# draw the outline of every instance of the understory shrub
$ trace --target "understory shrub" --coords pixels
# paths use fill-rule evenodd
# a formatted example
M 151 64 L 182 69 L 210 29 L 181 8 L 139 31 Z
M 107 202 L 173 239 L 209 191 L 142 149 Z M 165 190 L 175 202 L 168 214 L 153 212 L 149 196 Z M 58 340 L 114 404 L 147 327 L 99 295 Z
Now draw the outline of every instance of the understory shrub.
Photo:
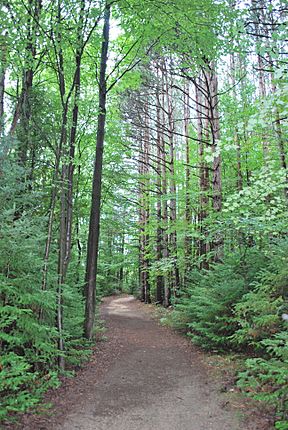
M 235 306 L 235 317 L 240 326 L 233 336 L 233 340 L 240 345 L 250 345 L 257 356 L 246 361 L 246 368 L 239 376 L 238 384 L 244 391 L 260 400 L 266 401 L 275 407 L 280 418 L 275 427 L 282 430 L 288 428 L 288 324 L 287 320 L 288 308 L 288 270 L 287 245 L 282 240 L 276 247 L 272 245 L 270 251 L 272 256 L 270 264 L 260 274 L 254 290 L 243 296 L 242 301 Z
M 245 261 L 240 253 L 226 256 L 224 264 L 216 264 L 211 267 L 209 271 L 201 271 L 195 270 L 190 275 L 190 284 L 182 293 L 179 303 L 175 304 L 175 309 L 169 318 L 171 324 L 178 328 L 185 328 L 192 339 L 195 343 L 206 349 L 221 350 L 226 350 L 235 347 L 231 338 L 239 326 L 234 314 L 234 307 L 249 290 L 249 287 L 253 281 L 257 272 L 257 267 L 260 268 L 266 261 L 266 255 L 260 252 L 256 253 L 254 249 L 246 251 Z
M 1 352 L 0 367 L 0 420 L 5 418 L 12 412 L 22 412 L 39 402 L 42 394 L 50 387 L 55 387 L 58 383 L 58 332 L 55 326 L 57 287 L 57 255 L 53 243 L 49 263 L 51 270 L 47 279 L 47 288 L 42 290 L 43 262 L 47 224 L 47 217 L 42 212 L 38 202 L 45 197 L 36 190 L 31 191 L 25 177 L 25 171 L 18 166 L 7 165 L 0 177 L 0 250 L 0 348 Z M 83 297 L 78 287 L 71 283 L 63 286 L 63 294 L 65 359 L 68 366 L 77 364 L 87 355 L 88 351 L 81 339 L 83 322 Z M 68 278 L 73 279 L 72 273 Z
M 264 351 L 263 356 L 246 360 L 246 369 L 239 374 L 238 386 L 249 395 L 255 398 L 266 402 L 275 406 L 277 413 L 277 419 L 276 428 L 280 430 L 284 430 L 288 428 L 288 334 L 287 329 L 272 336 L 271 338 L 263 340 L 260 343 Z
M 282 430 L 288 428 L 288 330 L 288 245 L 285 237 L 270 242 L 270 246 L 262 249 L 255 246 L 247 249 L 244 256 L 234 252 L 233 256 L 226 256 L 222 264 L 215 265 L 208 271 L 192 271 L 189 286 L 182 292 L 182 296 L 174 306 L 174 310 L 166 319 L 167 323 L 177 328 L 185 329 L 188 335 L 194 342 L 205 349 L 221 351 L 233 350 L 247 353 L 249 357 L 246 361 L 245 368 L 239 375 L 238 386 L 249 395 L 273 405 L 277 411 L 279 419 L 275 427 Z

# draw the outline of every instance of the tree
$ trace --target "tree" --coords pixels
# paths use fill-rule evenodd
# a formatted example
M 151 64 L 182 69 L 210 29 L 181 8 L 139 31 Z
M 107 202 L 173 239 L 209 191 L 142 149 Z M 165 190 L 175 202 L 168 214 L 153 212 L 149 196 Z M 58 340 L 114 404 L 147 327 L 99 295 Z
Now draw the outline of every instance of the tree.
M 92 194 L 88 241 L 87 246 L 87 256 L 85 282 L 85 296 L 86 298 L 84 331 L 87 339 L 92 339 L 93 333 L 93 327 L 95 315 L 96 297 L 96 280 L 100 225 L 100 211 L 101 199 L 102 179 L 103 153 L 105 132 L 106 112 L 107 83 L 106 76 L 109 40 L 109 33 L 111 6 L 108 2 L 105 7 L 103 31 L 103 38 L 101 50 L 101 56 L 99 82 L 99 105 L 97 132 L 96 149 L 92 187 Z

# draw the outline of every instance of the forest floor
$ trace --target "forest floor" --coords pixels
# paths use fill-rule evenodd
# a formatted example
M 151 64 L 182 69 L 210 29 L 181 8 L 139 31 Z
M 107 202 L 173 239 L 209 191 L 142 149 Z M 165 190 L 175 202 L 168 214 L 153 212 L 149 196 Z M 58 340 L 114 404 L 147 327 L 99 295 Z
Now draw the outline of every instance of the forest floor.
M 54 404 L 47 414 L 24 414 L 18 424 L 9 425 L 8 429 L 51 430 L 210 430 L 267 430 L 273 428 L 268 417 L 231 389 L 224 387 L 223 373 L 212 370 L 203 352 L 194 347 L 189 340 L 169 328 L 160 326 L 154 317 L 155 311 L 152 307 L 143 305 L 130 296 L 106 298 L 101 307 L 101 313 L 107 328 L 102 341 L 97 343 L 92 359 L 81 369 L 73 379 L 66 378 L 59 389 L 50 391 L 44 399 Z

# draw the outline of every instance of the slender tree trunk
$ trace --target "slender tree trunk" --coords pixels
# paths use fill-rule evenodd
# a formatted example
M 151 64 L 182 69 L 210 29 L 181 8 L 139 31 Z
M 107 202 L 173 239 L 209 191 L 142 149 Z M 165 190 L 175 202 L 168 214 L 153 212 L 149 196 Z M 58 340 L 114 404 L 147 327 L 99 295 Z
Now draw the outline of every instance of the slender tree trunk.
M 170 169 L 169 188 L 170 193 L 169 206 L 170 228 L 172 227 L 172 230 L 169 236 L 170 254 L 173 258 L 173 269 L 171 275 L 171 287 L 175 297 L 180 286 L 180 282 L 178 265 L 177 256 L 177 236 L 176 225 L 177 213 L 176 192 L 175 169 L 175 149 L 174 134 L 175 130 L 174 113 L 174 108 L 172 100 L 172 85 L 169 81 L 167 73 L 166 76 L 166 88 L 167 106 L 169 145 L 169 157 L 170 155 L 169 165 Z
M 125 243 L 125 234 L 124 232 L 125 231 L 121 232 L 120 241 L 120 248 L 121 264 L 118 274 L 119 286 L 120 291 L 124 290 L 123 289 L 124 275 L 124 261 Z
M 77 271 L 76 269 L 77 276 L 76 280 L 77 284 L 80 284 L 81 274 L 82 249 L 80 222 L 80 217 L 78 200 L 80 195 L 80 189 L 79 191 L 80 186 L 81 168 L 80 160 L 81 158 L 81 152 L 79 147 L 79 163 L 77 169 L 77 175 L 75 199 L 75 205 L 77 209 L 76 212 L 76 217 L 75 228 L 76 232 L 77 254 Z M 81 291 L 83 294 L 83 290 L 81 287 Z
M 216 67 L 214 63 L 208 64 L 208 70 L 206 71 L 207 83 L 207 89 L 209 109 L 209 117 L 211 133 L 211 146 L 213 158 L 213 164 L 212 169 L 213 173 L 212 178 L 212 206 L 215 214 L 221 211 L 222 207 L 222 186 L 221 163 L 221 155 L 219 146 L 220 138 L 220 126 L 218 106 L 218 81 L 216 73 Z M 219 231 L 215 233 L 213 242 L 214 258 L 215 261 L 221 261 L 222 256 L 223 234 Z
M 251 174 L 251 170 L 249 167 L 249 157 L 250 153 L 247 149 L 248 136 L 247 135 L 247 121 L 248 120 L 244 119 L 243 132 L 243 146 L 246 148 L 244 154 L 245 165 L 243 177 L 243 183 L 245 182 L 244 179 L 246 180 L 246 183 L 249 187 L 250 183 Z M 245 95 L 245 87 L 246 81 L 244 78 L 246 71 L 246 66 L 244 62 L 243 64 L 243 59 L 239 54 L 238 56 L 239 68 L 241 75 L 242 79 L 240 81 L 241 95 L 242 99 L 243 107 L 244 110 L 247 106 L 247 101 Z
M 150 262 L 149 253 L 150 237 L 149 233 L 150 211 L 150 201 L 149 190 L 150 186 L 149 171 L 149 162 L 150 140 L 149 120 L 148 103 L 145 103 L 144 109 L 145 120 L 145 127 L 143 147 L 144 149 L 144 179 L 143 177 L 144 185 L 144 227 L 145 231 L 144 236 L 144 278 L 145 282 L 144 285 L 145 295 L 144 299 L 145 303 L 151 303 L 150 290 L 150 279 L 149 270 Z
M 258 74 L 259 96 L 260 94 L 261 102 L 263 103 L 266 96 L 267 95 L 266 88 L 264 69 L 264 66 L 262 57 L 258 54 L 257 53 Z M 268 138 L 265 132 L 263 132 L 262 135 L 263 156 L 264 163 L 266 166 L 269 156 L 269 147 Z
M 259 0 L 252 0 L 253 11 L 254 29 L 256 36 L 256 50 L 257 62 L 258 82 L 258 86 L 260 99 L 263 104 L 264 100 L 267 95 L 266 81 L 264 61 L 262 54 L 258 49 L 257 45 L 262 43 L 260 33 L 261 27 L 261 20 L 263 17 L 263 9 L 262 11 L 263 6 Z M 262 139 L 263 157 L 264 165 L 268 165 L 267 164 L 269 157 L 269 143 L 268 138 L 265 131 L 262 134 Z
M 64 209 L 65 209 L 65 246 L 62 265 L 63 267 L 63 282 L 64 282 L 68 268 L 71 252 L 72 232 L 73 210 L 73 192 L 74 170 L 75 148 L 77 131 L 79 110 L 80 89 L 81 75 L 81 64 L 83 49 L 83 35 L 84 19 L 85 1 L 82 0 L 78 27 L 77 31 L 78 47 L 76 51 L 75 62 L 75 69 L 73 85 L 74 85 L 74 102 L 72 114 L 72 123 L 69 142 L 69 163 L 64 169 L 63 188 L 65 195 Z
M 55 208 L 57 199 L 57 195 L 58 185 L 57 185 L 59 174 L 60 154 L 59 147 L 56 154 L 54 172 L 52 180 L 51 191 L 51 196 L 50 200 L 48 220 L 47 227 L 47 236 L 45 246 L 42 273 L 42 282 L 41 286 L 43 292 L 47 290 L 47 284 L 48 268 L 50 252 L 53 234 L 53 226 L 54 222 Z M 43 308 L 41 305 L 39 312 L 39 320 L 42 321 L 43 319 Z
M 275 121 L 274 119 L 275 129 L 277 139 L 279 154 L 280 167 L 285 170 L 285 180 L 287 185 L 284 190 L 284 193 L 287 200 L 288 200 L 288 175 L 287 164 L 285 146 L 285 140 L 282 129 L 280 116 L 278 106 L 276 106 L 275 109 Z M 277 89 L 275 84 L 272 80 L 272 91 L 275 95 L 277 91 Z
M 56 326 L 58 333 L 58 348 L 60 352 L 58 359 L 59 368 L 64 369 L 65 365 L 64 350 L 63 325 L 63 295 L 64 271 L 65 243 L 65 223 L 66 201 L 65 183 L 66 167 L 65 161 L 64 160 L 61 171 L 61 182 L 60 205 L 60 233 L 59 240 L 58 263 L 58 277 L 56 301 Z M 62 45 L 62 35 L 59 29 L 57 39 L 59 49 L 57 53 L 58 57 L 58 68 L 57 70 L 59 86 L 59 90 L 62 107 L 62 120 L 59 145 L 59 166 L 62 159 L 66 156 L 67 134 L 68 113 L 69 103 L 68 97 L 65 101 L 66 89 L 64 65 L 64 59 Z M 59 28 L 62 20 L 61 11 L 61 0 L 58 0 L 58 8 L 57 19 Z
M 19 142 L 18 153 L 18 161 L 21 166 L 27 167 L 27 161 L 29 149 L 32 149 L 31 132 L 32 100 L 32 91 L 34 75 L 34 64 L 36 56 L 37 37 L 37 29 L 42 5 L 41 0 L 28 0 L 27 10 L 28 8 L 27 21 L 27 39 L 25 65 L 22 80 L 22 89 L 20 97 L 17 103 L 10 131 L 11 136 L 18 129 L 17 137 Z M 19 122 L 19 127 L 17 128 L 18 120 Z
M 236 146 L 237 168 L 237 188 L 240 192 L 243 188 L 243 181 L 241 153 L 241 146 L 238 127 L 235 125 L 234 137 L 234 141 Z M 233 52 L 230 57 L 231 79 L 231 85 L 232 83 L 234 101 L 236 102 L 237 100 L 236 89 L 236 74 L 235 55 Z
M 166 144 L 164 135 L 162 132 L 161 137 L 161 150 L 162 158 L 161 162 L 162 166 L 162 186 L 163 204 L 162 208 L 163 230 L 163 237 L 162 254 L 165 264 L 165 259 L 167 262 L 169 255 L 169 237 L 167 231 L 169 227 L 168 216 L 168 206 L 167 187 L 168 189 L 167 180 L 167 165 Z M 162 95 L 161 99 L 162 113 L 162 126 L 163 130 L 166 129 L 165 101 L 165 86 L 164 67 L 163 62 L 161 66 L 162 78 Z M 171 295 L 171 290 L 170 281 L 166 274 L 164 277 L 164 299 L 163 303 L 166 308 L 170 305 Z
M 200 195 L 199 200 L 199 205 L 198 222 L 200 230 L 199 248 L 198 253 L 201 259 L 200 267 L 203 268 L 208 269 L 209 266 L 208 261 L 205 257 L 209 250 L 209 245 L 206 240 L 207 232 L 203 224 L 208 214 L 209 204 L 209 200 L 208 195 L 210 188 L 209 170 L 206 162 L 204 156 L 205 143 L 203 142 L 209 140 L 209 114 L 207 104 L 203 99 L 203 95 L 200 89 L 202 85 L 200 77 L 197 84 L 195 85 L 197 122 L 197 137 L 199 144 L 199 184 Z M 204 123 L 206 124 L 204 128 Z
M 221 167 L 221 154 L 218 153 L 219 149 L 220 133 L 220 126 L 218 106 L 218 81 L 217 76 L 215 70 L 215 66 L 213 63 L 212 67 L 210 84 L 211 83 L 210 91 L 211 95 L 210 110 L 210 116 L 212 136 L 212 151 L 214 155 L 213 168 L 212 188 L 213 192 L 213 208 L 216 212 L 220 212 L 222 208 L 222 190 Z
M 186 227 L 185 246 L 186 274 L 188 273 L 191 266 L 190 261 L 192 257 L 192 242 L 191 237 L 189 233 L 191 230 L 192 219 L 191 198 L 191 183 L 190 150 L 189 128 L 190 110 L 190 94 L 189 81 L 185 79 L 184 90 L 184 127 L 185 149 L 186 158 L 185 181 L 185 215 Z
M 141 300 L 146 303 L 150 303 L 150 283 L 149 268 L 150 264 L 149 251 L 150 240 L 149 231 L 150 203 L 149 186 L 150 188 L 149 169 L 150 134 L 149 125 L 149 121 L 148 102 L 146 101 L 143 107 L 143 113 L 144 130 L 141 135 L 139 165 L 140 185 L 139 183 L 140 191 L 140 221 L 141 243 L 141 249 L 140 247 L 141 257 L 142 285 L 141 286 Z
M 6 52 L 7 48 L 6 45 L 5 36 L 2 36 L 0 40 L 2 42 L 0 48 L 0 140 L 4 134 L 4 100 L 5 86 L 6 64 L 6 56 L 7 56 Z
M 141 297 L 141 301 L 148 303 L 150 299 L 149 270 L 149 261 L 147 257 L 149 242 L 149 235 L 147 231 L 149 220 L 149 202 L 148 189 L 147 176 L 148 172 L 147 165 L 147 135 L 149 131 L 147 133 L 147 123 L 144 133 L 141 133 L 140 139 L 139 158 L 139 201 L 140 205 L 139 214 L 140 238 L 140 275 Z M 145 112 L 145 121 L 147 120 Z
M 158 262 L 160 262 L 162 258 L 163 235 L 162 220 L 162 204 L 161 200 L 162 194 L 162 181 L 161 177 L 163 156 L 162 151 L 162 144 L 161 115 L 160 92 L 159 84 L 158 82 L 156 98 L 157 116 L 157 225 L 156 248 L 156 257 Z M 162 305 L 164 297 L 164 276 L 158 273 L 156 281 L 156 302 Z M 157 66 L 157 76 L 159 82 L 159 69 Z
M 110 229 L 108 229 L 107 236 L 107 248 L 108 264 L 106 274 L 107 282 L 109 285 L 113 282 L 112 279 L 113 276 L 111 268 L 112 268 L 113 258 L 113 242 L 112 244 L 113 238 L 113 231 Z
M 57 303 L 56 324 L 58 332 L 58 347 L 61 352 L 64 351 L 63 328 L 63 285 L 65 277 L 64 268 L 64 260 L 66 251 L 65 248 L 65 241 L 66 221 L 65 217 L 67 200 L 66 202 L 65 184 L 66 166 L 65 164 L 62 166 L 61 177 L 60 211 L 60 230 L 59 243 L 58 266 L 58 275 L 57 296 L 56 305 Z M 61 135 L 59 144 L 60 158 L 61 159 L 63 155 L 63 148 L 65 148 L 67 141 L 67 129 L 68 101 L 64 106 L 62 117 Z M 58 361 L 60 368 L 64 369 L 65 365 L 65 361 L 63 356 L 59 354 Z M 65 95 L 65 85 L 62 89 Z
M 91 207 L 87 248 L 87 258 L 85 282 L 85 295 L 86 299 L 85 308 L 85 313 L 84 332 L 87 339 L 92 339 L 95 314 L 96 300 L 96 284 L 97 264 L 99 243 L 100 223 L 100 210 L 101 196 L 102 174 L 103 154 L 105 130 L 106 112 L 106 99 L 107 93 L 106 74 L 108 54 L 109 36 L 110 12 L 110 5 L 106 4 L 104 17 L 103 38 L 101 52 L 101 58 L 99 84 L 99 108 L 97 134 L 96 150 L 93 179 Z
M 59 45 L 58 58 L 59 66 L 58 71 L 59 89 L 63 108 L 60 144 L 61 153 L 63 160 L 61 175 L 60 219 L 59 255 L 58 260 L 58 280 L 57 303 L 57 326 L 59 333 L 59 348 L 62 352 L 64 348 L 62 332 L 63 332 L 63 285 L 65 281 L 71 254 L 72 230 L 73 202 L 73 190 L 74 168 L 75 148 L 79 108 L 81 69 L 81 62 L 83 50 L 83 31 L 85 2 L 81 1 L 81 6 L 79 22 L 77 30 L 77 46 L 75 58 L 75 71 L 71 90 L 74 88 L 74 104 L 72 112 L 72 123 L 69 141 L 69 150 L 67 147 L 67 139 L 68 115 L 70 96 L 70 91 L 66 97 L 66 89 L 64 69 L 64 59 L 61 45 L 62 39 L 62 35 L 58 32 L 58 41 Z M 61 4 L 59 1 L 58 6 L 58 19 L 61 23 Z M 61 367 L 64 367 L 64 361 L 63 357 L 59 357 Z
M 144 263 L 145 257 L 145 215 L 144 192 L 144 185 L 143 181 L 144 171 L 144 153 L 142 133 L 138 133 L 140 134 L 139 139 L 139 161 L 138 165 L 139 185 L 139 194 L 138 198 L 139 204 L 139 275 L 140 295 L 141 301 L 145 303 L 145 282 L 144 269 L 145 261 Z

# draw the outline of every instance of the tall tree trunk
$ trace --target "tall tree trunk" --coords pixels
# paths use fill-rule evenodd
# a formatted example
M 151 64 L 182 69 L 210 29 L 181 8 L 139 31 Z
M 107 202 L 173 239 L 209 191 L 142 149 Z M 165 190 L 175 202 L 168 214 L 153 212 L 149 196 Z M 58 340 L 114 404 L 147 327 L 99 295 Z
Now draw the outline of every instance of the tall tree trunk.
M 141 301 L 145 303 L 145 276 L 144 272 L 145 262 L 145 218 L 143 198 L 143 185 L 140 179 L 139 190 L 139 201 L 140 205 L 139 210 L 139 277 L 140 295 Z M 140 173 L 140 177 L 144 174 L 139 168 Z
M 216 212 L 220 212 L 222 208 L 222 189 L 221 166 L 221 154 L 219 153 L 220 131 L 220 126 L 218 104 L 218 80 L 215 69 L 215 65 L 213 63 L 211 68 L 210 83 L 210 115 L 212 138 L 212 153 L 214 154 L 213 167 L 212 189 L 213 193 L 213 208 Z
M 85 308 L 85 313 L 84 332 L 87 339 L 92 339 L 95 314 L 96 300 L 96 280 L 99 242 L 100 224 L 100 211 L 101 195 L 102 175 L 103 155 L 106 117 L 106 98 L 107 94 L 106 75 L 109 39 L 110 11 L 110 5 L 106 4 L 104 16 L 103 37 L 101 52 L 101 58 L 99 84 L 99 108 L 97 132 L 96 153 L 95 158 L 93 179 L 91 207 L 87 248 L 87 257 L 85 283 L 85 295 L 86 299 Z
M 69 145 L 68 164 L 64 161 L 63 172 L 63 181 L 62 188 L 64 196 L 63 206 L 64 216 L 64 229 L 63 233 L 64 235 L 63 242 L 64 248 L 62 266 L 62 280 L 65 281 L 71 254 L 72 231 L 73 209 L 73 190 L 74 170 L 75 148 L 78 122 L 80 93 L 81 73 L 81 63 L 83 51 L 83 32 L 84 22 L 85 0 L 81 0 L 81 5 L 79 21 L 77 31 L 77 48 L 75 58 L 75 69 L 73 82 L 72 86 L 74 86 L 74 103 L 72 113 L 72 124 L 70 134 Z
M 7 55 L 7 51 L 6 40 L 5 36 L 0 36 L 0 140 L 4 134 L 4 100 L 5 86 L 5 82 Z
M 213 164 L 212 169 L 213 173 L 212 178 L 212 205 L 215 215 L 222 210 L 222 186 L 221 163 L 221 155 L 219 146 L 220 138 L 220 125 L 218 105 L 218 80 L 216 72 L 216 67 L 214 63 L 208 64 L 208 70 L 206 71 L 207 83 L 207 89 L 209 109 L 209 117 L 211 133 L 211 146 L 213 158 Z M 221 231 L 216 231 L 213 242 L 214 257 L 215 261 L 221 261 L 222 253 L 223 237 Z
M 190 155 L 190 144 L 189 133 L 190 111 L 190 94 L 189 81 L 185 79 L 184 88 L 184 128 L 185 148 L 186 160 L 185 179 L 185 218 L 186 224 L 185 247 L 185 263 L 186 269 L 185 268 L 186 275 L 191 267 L 190 261 L 192 257 L 192 242 L 190 233 L 192 226 L 192 219 L 191 196 L 191 178 Z
M 237 163 L 236 161 L 237 169 L 237 188 L 240 192 L 243 188 L 243 176 L 242 171 L 241 150 L 241 146 L 238 127 L 236 123 L 235 127 L 234 136 L 234 140 L 236 147 L 236 151 Z M 233 92 L 234 101 L 236 102 L 237 100 L 236 89 L 236 74 L 235 55 L 233 52 L 230 56 L 231 81 Z
M 118 272 L 119 289 L 122 293 L 123 288 L 124 276 L 124 261 L 125 243 L 125 233 L 126 232 L 122 231 L 120 237 L 120 247 L 119 251 L 121 258 L 121 265 Z
M 81 62 L 83 50 L 83 31 L 85 2 L 81 0 L 81 5 L 79 21 L 77 29 L 77 46 L 75 58 L 75 71 L 71 90 L 66 97 L 66 89 L 64 69 L 64 59 L 61 45 L 62 37 L 60 31 L 58 34 L 58 41 L 59 45 L 58 60 L 59 64 L 58 73 L 59 88 L 63 111 L 62 116 L 62 125 L 61 130 L 60 145 L 63 161 L 61 175 L 60 219 L 59 255 L 58 260 L 58 281 L 57 304 L 57 326 L 59 334 L 59 349 L 63 352 L 64 346 L 62 333 L 63 331 L 63 285 L 65 282 L 71 252 L 72 230 L 73 200 L 73 188 L 74 168 L 75 148 L 79 109 L 78 105 L 80 96 Z M 72 114 L 72 123 L 69 142 L 69 150 L 67 145 L 68 109 L 69 111 L 70 93 L 74 87 L 74 104 Z M 61 21 L 61 1 L 58 4 L 58 16 L 59 24 Z M 60 356 L 59 361 L 60 367 L 64 367 L 64 358 Z M 67 156 L 69 161 L 66 161 Z
M 259 53 L 259 48 L 257 45 L 262 43 L 261 38 L 260 32 L 261 28 L 261 21 L 263 17 L 263 5 L 261 1 L 257 0 L 252 0 L 254 25 L 254 29 L 256 36 L 256 51 L 257 61 L 258 83 L 258 87 L 260 99 L 261 103 L 264 103 L 264 100 L 267 95 L 266 80 L 264 60 L 261 51 Z M 263 159 L 264 163 L 266 166 L 268 161 L 269 155 L 269 151 L 270 151 L 267 133 L 265 131 L 262 133 L 262 137 Z
M 156 166 L 157 174 L 157 225 L 156 248 L 156 257 L 158 262 L 160 262 L 162 258 L 163 246 L 163 239 L 162 216 L 162 204 L 161 200 L 162 196 L 162 181 L 161 177 L 162 169 L 163 156 L 162 151 L 162 142 L 163 138 L 162 135 L 161 112 L 160 91 L 159 72 L 159 67 L 157 67 L 157 75 L 158 81 L 156 93 L 156 105 L 157 113 L 156 111 L 157 129 L 157 168 Z M 163 274 L 158 274 L 156 280 L 156 302 L 162 305 L 164 297 L 164 278 Z
M 251 169 L 249 163 L 249 159 L 250 153 L 247 148 L 248 137 L 247 126 L 247 119 L 244 119 L 243 130 L 243 145 L 245 148 L 244 156 L 245 158 L 245 173 L 243 176 L 243 183 L 245 177 L 246 183 L 249 187 L 250 183 L 250 179 L 252 174 Z M 242 101 L 243 105 L 243 109 L 245 110 L 248 104 L 248 103 L 245 96 L 245 89 L 246 79 L 244 79 L 244 77 L 246 73 L 246 65 L 243 61 L 243 57 L 241 57 L 239 53 L 238 58 L 239 66 L 239 70 L 240 72 L 242 79 L 241 77 L 240 84 Z
M 165 264 L 165 260 L 168 260 L 169 254 L 169 237 L 167 232 L 169 227 L 168 216 L 168 200 L 167 193 L 168 189 L 167 180 L 167 165 L 166 144 L 164 135 L 162 132 L 161 137 L 161 150 L 162 158 L 161 162 L 162 166 L 162 195 L 163 197 L 162 204 L 163 236 L 162 254 Z M 162 95 L 161 100 L 162 112 L 161 125 L 164 131 L 166 129 L 165 100 L 165 85 L 164 66 L 163 61 L 161 65 L 162 83 Z M 163 303 L 166 308 L 170 305 L 171 297 L 171 286 L 167 274 L 164 277 L 164 299 Z
M 277 106 L 276 105 L 275 111 L 275 115 L 276 119 L 274 121 L 275 125 L 275 129 L 277 138 L 279 154 L 279 159 L 281 168 L 284 169 L 285 173 L 285 178 L 286 186 L 284 190 L 284 193 L 287 200 L 288 200 L 288 175 L 287 164 L 285 146 L 285 140 L 282 129 L 279 111 Z M 276 88 L 275 84 L 272 84 L 272 89 L 274 93 L 276 92 Z
M 149 171 L 149 162 L 150 140 L 149 118 L 148 103 L 147 101 L 144 107 L 145 123 L 144 140 L 143 144 L 144 154 L 144 179 L 143 177 L 144 185 L 144 227 L 145 231 L 144 236 L 144 269 L 143 267 L 145 281 L 144 286 L 144 291 L 145 295 L 144 299 L 145 303 L 151 303 L 150 290 L 150 279 L 149 272 L 150 260 L 149 253 L 150 237 L 149 233 L 150 211 L 150 201 L 149 190 L 150 186 Z
M 288 178 L 287 161 L 286 159 L 285 140 L 282 129 L 280 115 L 278 106 L 276 104 L 275 109 L 275 118 L 273 122 L 274 124 L 277 139 L 279 155 L 280 166 L 285 172 L 285 176 L 286 186 L 284 190 L 284 194 L 287 200 L 288 200 Z M 271 84 L 272 92 L 275 96 L 276 98 L 277 89 L 276 85 L 273 80 L 273 76 L 272 78 L 272 82 Z M 270 56 L 270 63 L 272 66 L 272 60 Z
M 58 263 L 58 278 L 56 304 L 56 326 L 58 333 L 58 348 L 61 352 L 58 357 L 58 363 L 60 368 L 64 369 L 65 365 L 64 350 L 63 325 L 63 295 L 64 271 L 63 263 L 65 256 L 65 223 L 66 203 L 65 177 L 67 169 L 65 160 L 62 165 L 61 174 L 60 212 L 60 231 L 59 240 Z M 58 58 L 57 65 L 58 65 L 57 70 L 59 90 L 60 98 L 62 106 L 62 119 L 59 146 L 59 167 L 61 161 L 66 155 L 68 114 L 69 106 L 69 100 L 66 96 L 66 84 L 64 66 L 64 59 L 62 45 L 62 34 L 60 30 L 62 18 L 61 13 L 62 9 L 61 0 L 58 0 L 57 18 L 58 28 L 57 38 L 58 48 L 56 54 Z
M 75 225 L 76 236 L 77 250 L 77 261 L 76 278 L 76 282 L 78 286 L 80 284 L 81 274 L 82 249 L 82 247 L 80 229 L 80 217 L 78 200 L 80 195 L 80 189 L 79 191 L 80 186 L 81 166 L 80 161 L 77 168 L 76 194 L 75 192 L 75 205 L 77 209 L 75 217 L 76 218 Z M 80 147 L 79 150 L 79 162 L 81 158 L 81 156 Z M 81 291 L 83 294 L 83 290 L 81 287 Z
M 169 155 L 169 166 L 170 170 L 169 175 L 169 189 L 170 193 L 169 206 L 170 228 L 173 228 L 169 236 L 170 254 L 173 259 L 173 267 L 171 275 L 171 288 L 173 293 L 175 297 L 180 286 L 180 282 L 178 265 L 177 256 L 177 236 L 176 225 L 177 213 L 176 192 L 175 169 L 175 148 L 174 135 L 175 131 L 174 112 L 174 108 L 172 98 L 172 84 L 169 80 L 167 72 L 166 73 L 166 91 L 167 105 L 168 127 Z
M 139 196 L 138 194 L 139 208 L 139 277 L 140 295 L 141 301 L 145 302 L 145 285 L 144 268 L 145 262 L 144 264 L 145 256 L 145 217 L 144 194 L 144 185 L 143 181 L 144 169 L 144 157 L 143 142 L 142 133 L 138 133 L 140 134 L 139 139 L 139 160 L 138 167 L 139 183 L 138 190 Z
M 199 156 L 199 188 L 200 192 L 199 203 L 198 222 L 200 230 L 199 248 L 198 253 L 200 257 L 200 267 L 203 268 L 208 269 L 209 266 L 208 261 L 205 257 L 209 251 L 209 245 L 206 240 L 207 232 L 203 224 L 208 215 L 209 201 L 208 195 L 210 188 L 209 170 L 205 158 L 205 151 L 204 151 L 206 143 L 209 139 L 209 113 L 207 105 L 207 101 L 203 99 L 201 78 L 199 76 L 198 82 L 195 83 L 195 96 L 197 120 L 197 137 L 199 144 L 198 154 Z
M 141 300 L 146 303 L 150 303 L 150 290 L 149 267 L 150 266 L 149 249 L 150 240 L 149 231 L 150 203 L 149 189 L 150 185 L 149 172 L 149 161 L 150 139 L 149 121 L 148 102 L 146 101 L 143 107 L 143 112 L 144 130 L 141 134 L 140 147 L 140 153 L 139 168 L 140 182 L 139 186 L 140 190 L 140 223 L 141 245 L 140 251 L 141 253 L 141 269 L 142 273 L 141 294 Z
M 149 278 L 147 256 L 147 247 L 149 243 L 147 243 L 147 227 L 149 214 L 147 211 L 147 179 L 146 181 L 147 173 L 147 166 L 146 151 L 145 134 L 147 134 L 147 128 L 141 135 L 140 133 L 139 144 L 140 142 L 139 153 L 139 164 L 138 168 L 139 178 L 139 216 L 140 238 L 139 258 L 140 264 L 140 285 L 141 301 L 147 303 L 147 291 L 149 291 Z
M 18 131 L 17 136 L 19 142 L 18 153 L 18 163 L 24 167 L 27 167 L 28 150 L 32 149 L 31 134 L 31 130 L 32 100 L 32 90 L 33 84 L 36 53 L 37 39 L 37 31 L 42 4 L 42 0 L 28 0 L 27 11 L 27 39 L 25 65 L 22 80 L 22 90 L 19 98 L 17 102 L 10 130 L 10 135 L 13 135 L 16 130 Z M 17 126 L 19 120 L 19 128 Z
M 258 79 L 259 93 L 261 100 L 262 103 L 264 103 L 264 100 L 267 94 L 266 87 L 264 69 L 264 65 L 263 60 L 260 54 L 257 54 L 258 74 Z M 262 137 L 263 157 L 264 163 L 266 166 L 269 156 L 269 147 L 268 138 L 265 132 L 262 133 Z
M 56 203 L 57 197 L 59 170 L 60 159 L 60 155 L 59 146 L 58 147 L 56 153 L 54 170 L 51 187 L 51 194 L 50 201 L 48 218 L 47 227 L 47 235 L 46 239 L 44 255 L 42 271 L 42 281 L 41 285 L 42 291 L 47 291 L 47 284 L 48 268 L 50 252 L 53 234 L 53 229 L 55 210 Z M 39 313 L 39 320 L 42 321 L 43 319 L 43 308 L 44 307 L 40 306 Z

